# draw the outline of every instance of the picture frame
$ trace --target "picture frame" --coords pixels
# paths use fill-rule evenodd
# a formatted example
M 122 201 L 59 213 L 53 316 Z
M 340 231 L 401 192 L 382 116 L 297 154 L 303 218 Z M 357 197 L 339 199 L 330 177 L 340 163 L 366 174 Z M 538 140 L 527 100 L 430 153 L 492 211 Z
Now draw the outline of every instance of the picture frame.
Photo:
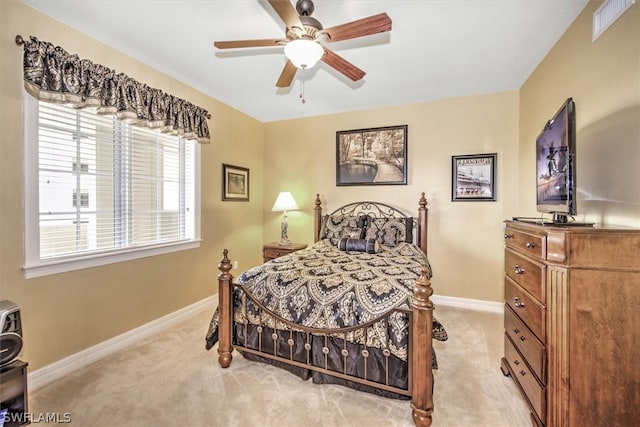
M 497 153 L 491 153 L 489 154 L 459 155 L 452 156 L 452 201 L 497 201 L 496 183 Z
M 226 164 L 222 164 L 222 201 L 249 201 L 250 177 L 250 169 L 238 166 Z
M 336 132 L 336 186 L 377 185 L 407 185 L 407 153 L 408 125 L 393 126 L 341 131 Z

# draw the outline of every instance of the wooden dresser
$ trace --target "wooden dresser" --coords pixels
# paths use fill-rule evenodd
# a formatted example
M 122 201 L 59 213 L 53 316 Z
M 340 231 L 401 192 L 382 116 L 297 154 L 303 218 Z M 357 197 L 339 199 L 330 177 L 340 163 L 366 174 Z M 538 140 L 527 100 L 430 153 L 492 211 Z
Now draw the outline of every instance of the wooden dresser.
M 504 221 L 505 252 L 505 352 L 501 367 L 504 374 L 512 376 L 530 407 L 532 425 L 553 427 L 614 426 L 622 427 L 640 425 L 640 301 L 640 230 L 635 229 L 570 226 L 543 226 L 514 221 Z

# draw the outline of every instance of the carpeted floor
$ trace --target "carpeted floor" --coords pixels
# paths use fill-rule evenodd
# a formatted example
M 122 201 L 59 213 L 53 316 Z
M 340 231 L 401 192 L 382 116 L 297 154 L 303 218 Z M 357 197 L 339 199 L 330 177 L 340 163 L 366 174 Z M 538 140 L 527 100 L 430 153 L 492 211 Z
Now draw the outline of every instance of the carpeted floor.
M 389 399 L 332 385 L 315 385 L 269 365 L 247 361 L 235 352 L 231 368 L 221 369 L 217 363 L 217 346 L 207 352 L 204 347 L 204 338 L 213 308 L 208 312 L 204 312 L 167 330 L 163 333 L 145 340 L 116 355 L 110 356 L 65 378 L 30 393 L 29 410 L 32 414 L 59 413 L 61 420 L 67 412 L 73 426 L 150 426 L 235 426 L 374 427 L 413 426 L 409 402 Z M 503 320 L 500 314 L 438 306 L 435 314 L 447 329 L 449 341 L 435 343 L 440 369 L 435 372 L 434 410 L 433 427 L 530 427 L 529 412 L 512 380 L 503 376 L 499 368 L 503 349 Z

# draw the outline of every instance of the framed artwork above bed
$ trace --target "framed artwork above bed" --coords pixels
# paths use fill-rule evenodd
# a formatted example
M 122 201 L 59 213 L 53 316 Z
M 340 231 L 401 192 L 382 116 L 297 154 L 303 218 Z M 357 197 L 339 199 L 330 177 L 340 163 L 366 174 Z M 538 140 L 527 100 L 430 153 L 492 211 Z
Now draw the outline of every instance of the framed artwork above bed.
M 249 169 L 242 167 L 225 164 L 222 164 L 222 181 L 223 185 L 222 190 L 222 201 L 249 201 Z
M 407 125 L 385 127 L 342 131 L 336 132 L 336 186 L 367 185 L 407 185 Z

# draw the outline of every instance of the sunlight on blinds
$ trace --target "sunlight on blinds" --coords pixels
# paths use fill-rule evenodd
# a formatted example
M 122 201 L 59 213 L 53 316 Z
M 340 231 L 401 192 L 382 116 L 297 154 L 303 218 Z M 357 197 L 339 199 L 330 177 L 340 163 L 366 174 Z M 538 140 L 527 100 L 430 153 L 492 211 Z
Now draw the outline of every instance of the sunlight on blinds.
M 180 138 L 144 128 L 139 128 L 106 116 L 100 116 L 86 109 L 78 110 L 61 105 L 39 102 L 38 160 L 39 190 L 40 258 L 45 258 L 104 251 L 192 239 L 194 235 L 194 143 Z

